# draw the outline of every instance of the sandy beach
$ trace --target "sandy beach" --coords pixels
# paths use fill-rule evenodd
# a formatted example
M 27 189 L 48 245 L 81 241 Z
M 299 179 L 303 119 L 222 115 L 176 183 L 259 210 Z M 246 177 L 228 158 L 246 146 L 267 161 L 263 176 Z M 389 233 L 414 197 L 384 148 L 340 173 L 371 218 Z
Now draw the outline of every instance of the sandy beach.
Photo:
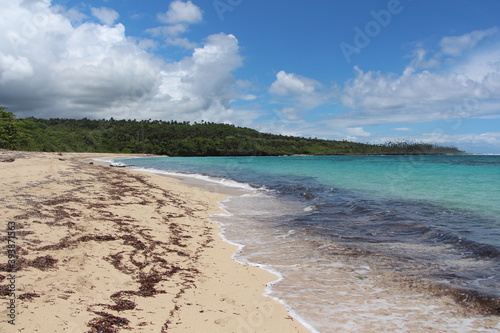
M 210 215 L 223 212 L 218 205 L 227 195 L 185 185 L 172 178 L 88 162 L 90 158 L 119 158 L 108 154 L 77 154 L 35 153 L 0 151 L 1 215 L 0 296 L 2 300 L 0 332 L 301 332 L 309 331 L 293 318 L 282 304 L 263 295 L 267 283 L 277 280 L 276 276 L 260 268 L 236 263 L 231 257 L 238 248 L 222 240 L 218 224 L 209 220 Z

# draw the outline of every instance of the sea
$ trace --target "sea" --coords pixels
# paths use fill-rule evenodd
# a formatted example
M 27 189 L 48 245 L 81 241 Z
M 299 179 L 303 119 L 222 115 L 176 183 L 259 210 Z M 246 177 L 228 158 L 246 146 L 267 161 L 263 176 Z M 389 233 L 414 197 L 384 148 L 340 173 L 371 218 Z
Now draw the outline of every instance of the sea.
M 276 299 L 288 307 L 293 318 L 300 321 L 313 332 L 500 332 L 500 155 L 392 155 L 388 156 L 298 156 L 232 157 L 157 157 L 114 160 L 140 170 L 168 175 L 214 190 L 231 194 L 227 200 L 220 203 L 225 212 L 210 217 L 221 224 L 221 234 L 227 241 L 240 245 L 234 260 L 261 267 L 275 273 L 278 279 L 267 286 L 266 295 Z

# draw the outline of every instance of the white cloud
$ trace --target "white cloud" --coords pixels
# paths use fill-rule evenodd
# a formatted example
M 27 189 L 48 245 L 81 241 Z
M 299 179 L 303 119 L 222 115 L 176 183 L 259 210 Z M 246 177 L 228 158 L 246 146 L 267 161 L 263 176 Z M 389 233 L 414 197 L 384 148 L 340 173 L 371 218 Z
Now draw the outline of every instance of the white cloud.
M 97 118 L 176 119 L 185 120 L 208 119 L 215 121 L 230 121 L 237 118 L 229 103 L 236 95 L 232 88 L 237 84 L 231 72 L 242 64 L 237 39 L 231 35 L 220 34 L 209 36 L 204 44 L 194 50 L 192 55 L 177 62 L 166 63 L 143 50 L 144 46 L 125 35 L 125 27 L 121 24 L 110 26 L 87 22 L 76 27 L 59 11 L 53 10 L 47 1 L 29 7 L 21 6 L 21 0 L 12 0 L 0 14 L 0 101 L 21 117 L 25 116 L 48 117 Z
M 138 47 L 145 50 L 151 49 L 152 50 L 156 48 L 157 46 L 157 42 L 151 39 L 137 39 L 136 42 Z M 129 40 L 134 40 L 133 38 L 129 38 Z
M 0 52 L 0 83 L 7 83 L 10 81 L 22 80 L 27 78 L 33 76 L 34 73 L 31 64 L 27 58 L 23 56 L 17 57 L 17 58 L 11 55 L 6 55 Z
M 247 94 L 240 96 L 240 98 L 247 101 L 251 101 L 257 99 L 257 96 L 253 94 Z
M 422 135 L 419 141 L 424 142 L 455 146 L 468 152 L 476 152 L 485 153 L 500 152 L 500 132 L 486 132 L 488 133 L 472 134 L 454 134 L 432 133 L 427 133 Z
M 177 36 L 187 31 L 187 26 L 182 24 L 178 24 L 174 25 L 170 25 L 147 29 L 146 31 L 154 37 L 173 36 Z
M 366 131 L 361 127 L 353 127 L 351 128 L 346 128 L 345 130 L 349 135 L 358 137 L 359 136 L 364 137 L 368 137 L 372 134 Z
M 422 136 L 422 142 L 434 142 L 444 144 L 452 142 L 469 143 L 475 144 L 479 143 L 500 144 L 500 133 L 495 133 L 467 134 L 457 134 L 453 135 L 436 132 L 432 133 L 424 133 Z
M 160 22 L 167 24 L 173 24 L 182 23 L 193 24 L 198 23 L 202 21 L 202 12 L 200 8 L 195 5 L 190 1 L 185 2 L 178 0 L 171 2 L 169 8 L 167 12 L 158 14 L 158 18 Z
M 431 47 L 426 49 L 423 45 L 419 44 L 412 54 L 414 59 L 410 67 L 415 68 L 424 68 L 429 69 L 439 67 L 451 61 L 456 61 L 456 58 L 463 56 L 472 50 L 481 42 L 492 36 L 498 35 L 499 29 L 495 27 L 489 29 L 472 31 L 472 32 L 458 36 L 446 36 L 441 39 L 437 48 Z
M 480 41 L 489 36 L 498 32 L 498 28 L 492 28 L 485 30 L 479 30 L 459 36 L 450 36 L 442 38 L 440 42 L 441 52 L 442 54 L 456 57 L 460 56 L 463 52 L 471 49 L 475 47 Z
M 315 127 L 314 133 L 330 138 L 355 140 L 362 139 L 376 140 L 377 136 L 365 130 L 364 126 L 393 123 L 406 124 L 433 122 L 441 122 L 449 131 L 457 131 L 467 119 L 496 119 L 500 117 L 500 47 L 491 41 L 483 43 L 480 48 L 476 48 L 480 42 L 497 33 L 497 28 L 484 31 L 478 31 L 455 38 L 444 38 L 439 47 L 439 56 L 421 46 L 417 49 L 418 61 L 413 60 L 401 74 L 372 71 L 365 72 L 356 67 L 356 76 L 347 81 L 336 92 L 336 87 L 328 90 L 315 80 L 281 71 L 268 91 L 274 95 L 274 102 L 282 104 L 283 108 L 275 113 L 283 118 L 287 128 L 293 128 L 295 132 L 304 133 L 308 127 Z M 444 136 L 440 139 L 446 144 L 462 144 L 464 149 L 476 145 L 497 142 L 498 138 L 490 134 Z M 309 111 L 317 107 L 332 103 L 332 99 L 337 99 L 341 104 L 341 108 L 333 108 L 329 115 L 320 120 L 316 116 L 312 122 L 304 122 L 304 110 Z M 410 135 L 402 133 L 396 137 L 417 141 L 433 141 L 436 137 L 417 135 Z M 429 68 L 440 67 L 439 71 L 423 70 L 415 64 L 419 61 Z M 408 125 L 392 129 L 401 132 L 412 131 Z M 453 58 L 453 62 L 444 62 L 445 57 L 450 58 L 452 54 L 458 56 Z
M 342 92 L 341 102 L 350 111 L 336 118 L 337 123 L 346 126 L 353 126 L 370 125 L 390 122 L 395 123 L 418 123 L 432 121 L 474 118 L 496 114 L 500 106 L 500 71 L 491 65 L 488 70 L 483 71 L 482 75 L 471 78 L 465 72 L 434 73 L 427 71 L 406 70 L 403 74 L 399 75 L 393 73 L 385 74 L 378 72 L 363 72 L 357 68 L 357 76 L 346 83 Z M 468 64 L 472 69 L 475 64 Z
M 480 92 L 481 95 L 487 95 L 489 92 L 497 90 L 500 83 L 498 76 L 500 73 L 500 47 L 495 48 L 491 48 L 471 55 L 464 61 L 458 63 L 452 69 L 454 72 L 462 74 L 470 78 L 475 81 L 480 81 L 484 80 L 485 88 L 486 90 Z
M 119 17 L 119 13 L 112 9 L 104 7 L 98 8 L 96 8 L 92 7 L 91 9 L 92 15 L 98 19 L 98 20 L 107 25 L 112 26 Z
M 330 103 L 336 92 L 336 87 L 327 90 L 323 85 L 316 80 L 292 73 L 288 73 L 281 71 L 276 74 L 276 79 L 271 85 L 268 91 L 276 98 L 275 102 L 287 105 L 280 113 L 287 115 L 288 120 L 296 120 L 300 118 L 304 112 L 308 112 L 318 106 Z
M 66 9 L 64 6 L 60 5 L 56 5 L 52 6 L 52 11 L 53 9 L 54 13 L 58 13 L 62 14 L 69 19 L 72 23 L 79 24 L 88 17 L 88 16 L 79 11 L 78 9 L 74 8 Z
M 190 1 L 184 2 L 178 0 L 171 3 L 167 12 L 157 14 L 158 20 L 165 25 L 145 30 L 154 37 L 157 38 L 164 37 L 163 41 L 170 45 L 177 46 L 187 49 L 193 49 L 198 45 L 190 41 L 187 38 L 178 36 L 188 31 L 189 25 L 202 22 L 203 14 L 200 8 L 195 5 Z
M 192 114 L 199 114 L 206 119 L 211 119 L 219 121 L 225 121 L 231 118 L 232 111 L 229 103 L 235 95 L 234 89 L 236 82 L 231 72 L 242 64 L 242 59 L 239 54 L 238 41 L 233 35 L 226 35 L 221 33 L 209 36 L 205 45 L 195 49 L 192 56 L 177 63 L 169 64 L 162 73 L 162 82 L 158 94 L 151 102 L 150 110 L 155 113 L 166 108 L 177 116 L 176 119 L 185 118 L 188 114 L 192 119 Z M 156 103 L 158 101 L 168 101 L 168 104 Z
M 193 49 L 198 45 L 195 43 L 191 42 L 186 38 L 167 38 L 167 40 L 166 41 L 171 45 L 179 46 L 186 49 Z
M 301 110 L 295 107 L 285 107 L 280 110 L 276 110 L 275 112 L 283 119 L 287 119 L 289 121 L 300 122 L 302 121 L 302 117 L 300 116 Z
M 270 86 L 269 92 L 273 94 L 280 95 L 309 94 L 314 92 L 316 88 L 321 85 L 317 81 L 301 76 L 292 73 L 288 74 L 284 71 L 280 71 L 276 76 L 277 78 L 275 82 Z

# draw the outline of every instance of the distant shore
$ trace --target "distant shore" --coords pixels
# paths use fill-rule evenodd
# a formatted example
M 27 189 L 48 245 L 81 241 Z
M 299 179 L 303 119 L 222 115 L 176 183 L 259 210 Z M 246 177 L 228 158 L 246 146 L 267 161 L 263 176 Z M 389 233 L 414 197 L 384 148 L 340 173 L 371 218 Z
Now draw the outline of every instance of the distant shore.
M 2 247 L 11 251 L 2 251 L 0 266 L 0 299 L 11 307 L 1 308 L 0 331 L 19 332 L 113 332 L 117 331 L 165 332 L 309 332 L 288 314 L 287 309 L 277 301 L 263 295 L 266 284 L 277 279 L 275 275 L 256 267 L 236 263 L 230 258 L 237 248 L 221 239 L 217 224 L 209 220 L 209 215 L 223 213 L 218 204 L 227 195 L 207 191 L 181 184 L 173 178 L 100 165 L 85 159 L 95 158 L 108 159 L 146 156 L 137 154 L 48 153 L 15 152 L 2 150 L 0 154 L 0 178 L 2 182 Z

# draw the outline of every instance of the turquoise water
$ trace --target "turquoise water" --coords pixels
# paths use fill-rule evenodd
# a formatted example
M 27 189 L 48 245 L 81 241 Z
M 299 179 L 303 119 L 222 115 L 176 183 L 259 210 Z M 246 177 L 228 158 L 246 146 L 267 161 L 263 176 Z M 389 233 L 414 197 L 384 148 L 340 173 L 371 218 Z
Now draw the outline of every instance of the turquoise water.
M 437 300 L 426 303 L 421 293 L 446 294 L 453 298 L 459 306 L 498 316 L 500 312 L 500 156 L 465 155 L 461 156 L 318 156 L 151 158 L 119 160 L 134 167 L 207 179 L 223 186 L 238 186 L 248 191 L 248 195 L 232 198 L 223 204 L 229 215 L 215 218 L 224 225 L 224 234 L 227 239 L 246 246 L 239 256 L 242 261 L 257 263 L 287 276 L 274 287 L 272 295 L 285 301 L 319 331 L 326 332 L 346 331 L 359 332 L 385 329 L 391 325 L 406 328 L 400 331 L 418 331 L 408 323 L 407 316 L 420 312 L 417 327 L 430 324 L 446 332 L 471 332 L 480 319 L 463 318 L 459 320 L 454 310 L 443 303 L 439 318 L 435 316 Z M 355 294 L 363 299 L 338 297 L 359 288 L 361 282 L 364 289 Z M 493 332 L 500 328 L 500 322 L 497 327 L 480 324 L 482 332 Z M 385 302 L 379 315 L 374 309 L 381 307 L 381 297 Z M 345 292 L 338 286 L 349 286 Z M 357 310 L 360 317 L 352 318 Z
M 468 155 L 458 156 L 298 156 L 276 157 L 229 157 L 175 158 L 154 158 L 144 159 L 140 162 L 133 160 L 134 165 L 204 174 L 213 176 L 226 177 L 255 184 L 272 186 L 274 177 L 310 177 L 311 182 L 347 189 L 357 190 L 372 195 L 388 198 L 399 198 L 426 201 L 452 208 L 467 210 L 496 217 L 500 217 L 500 156 Z

